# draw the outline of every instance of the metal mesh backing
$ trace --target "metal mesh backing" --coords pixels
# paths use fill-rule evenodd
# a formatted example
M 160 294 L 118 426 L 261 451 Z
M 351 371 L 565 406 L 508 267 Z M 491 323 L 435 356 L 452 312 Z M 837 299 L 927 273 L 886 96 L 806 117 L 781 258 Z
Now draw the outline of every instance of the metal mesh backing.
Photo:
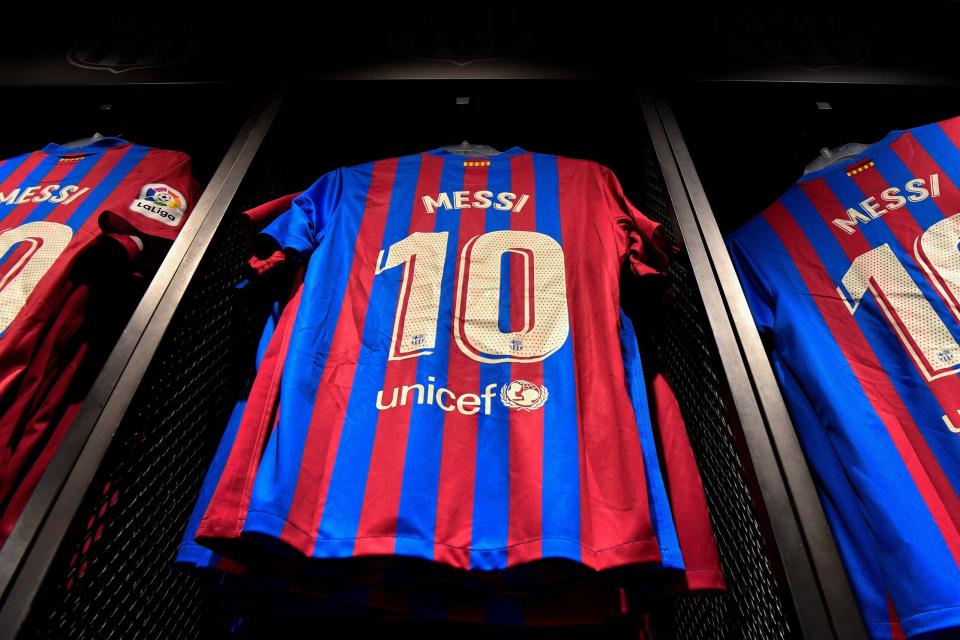
M 655 333 L 659 354 L 678 399 L 701 474 L 728 590 L 724 595 L 678 597 L 658 612 L 659 637 L 681 640 L 726 639 L 774 640 L 793 637 L 783 608 L 780 591 L 767 556 L 733 432 L 722 395 L 725 383 L 717 354 L 691 267 L 683 254 L 672 262 L 669 274 L 670 288 L 665 316 Z M 664 223 L 674 243 L 678 240 L 671 222 L 672 214 L 661 171 L 652 148 L 646 148 L 639 158 L 642 184 L 633 190 L 635 204 L 648 216 Z
M 221 638 L 231 629 L 242 637 L 289 637 L 302 633 L 383 637 L 414 632 L 419 638 L 448 636 L 514 638 L 637 637 L 637 630 L 615 625 L 601 629 L 511 630 L 352 618 L 290 619 L 248 602 L 226 602 L 209 591 L 207 583 L 172 565 L 179 541 L 229 412 L 241 389 L 242 358 L 254 357 L 253 313 L 233 288 L 240 278 L 244 247 L 241 219 L 229 213 L 187 292 L 98 473 L 37 598 L 22 637 L 86 639 Z M 698 639 L 754 638 L 767 640 L 790 637 L 786 617 L 763 545 L 723 401 L 716 354 L 690 267 L 680 256 L 670 272 L 673 295 L 658 344 L 685 417 L 702 474 L 730 592 L 721 596 L 688 597 L 669 602 L 655 615 L 659 638 Z M 233 205 L 233 214 L 306 184 L 282 143 L 265 144 Z M 639 183 L 629 191 L 643 211 L 669 224 L 669 210 L 662 179 L 651 148 Z
M 227 216 L 189 288 L 107 454 L 38 597 L 22 636 L 34 638 L 110 639 L 207 637 L 213 611 L 202 581 L 172 565 L 181 536 L 230 409 L 239 391 L 237 354 L 249 354 L 252 341 L 243 302 L 233 287 L 239 280 L 244 251 L 244 226 L 239 216 Z

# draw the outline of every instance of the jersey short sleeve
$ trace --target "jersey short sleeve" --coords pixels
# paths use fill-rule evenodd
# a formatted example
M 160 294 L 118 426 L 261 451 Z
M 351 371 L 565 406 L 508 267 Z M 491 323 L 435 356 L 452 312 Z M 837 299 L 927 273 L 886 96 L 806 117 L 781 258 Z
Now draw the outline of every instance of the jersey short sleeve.
M 745 239 L 749 232 L 748 224 L 743 233 L 727 239 L 727 246 L 736 270 L 740 276 L 740 283 L 758 329 L 761 333 L 773 329 L 774 319 L 774 296 L 773 289 L 763 276 L 763 271 L 756 259 L 751 253 Z
M 166 150 L 153 150 L 146 160 L 135 167 L 119 187 L 110 194 L 101 207 L 99 222 L 101 229 L 106 232 L 133 235 L 142 239 L 153 238 L 172 240 L 176 238 L 189 215 L 200 193 L 199 184 L 192 178 L 190 157 L 181 152 Z
M 601 166 L 600 171 L 605 204 L 622 233 L 624 259 L 629 261 L 629 269 L 639 277 L 662 274 L 667 268 L 671 251 L 670 243 L 665 230 L 662 225 L 648 218 L 628 200 L 614 172 L 606 167 Z
M 957 247 L 960 236 L 960 172 L 960 118 L 894 132 L 857 154 L 802 177 L 764 210 L 726 240 L 753 315 L 764 337 L 796 431 L 870 633 L 874 639 L 898 637 L 897 619 L 905 637 L 954 637 L 960 625 L 960 448 L 957 412 L 960 408 L 960 328 L 955 305 Z
M 308 254 L 317 247 L 340 201 L 342 186 L 341 171 L 338 169 L 325 174 L 305 191 L 293 199 L 289 209 L 264 228 L 263 233 L 273 238 L 282 249 L 291 250 L 299 254 Z

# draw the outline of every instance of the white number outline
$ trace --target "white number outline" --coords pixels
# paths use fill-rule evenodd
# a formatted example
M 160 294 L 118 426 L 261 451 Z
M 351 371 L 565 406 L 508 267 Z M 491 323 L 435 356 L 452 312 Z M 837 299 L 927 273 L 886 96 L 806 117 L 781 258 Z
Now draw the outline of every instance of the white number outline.
M 458 346 L 465 355 L 475 361 L 487 363 L 510 362 L 536 362 L 544 360 L 562 347 L 569 335 L 569 311 L 566 294 L 566 277 L 562 247 L 549 235 L 530 231 L 504 230 L 480 234 L 469 239 L 460 253 L 459 272 L 454 303 L 453 334 Z M 518 331 L 502 333 L 496 319 L 483 318 L 480 332 L 496 338 L 529 334 L 537 328 L 537 318 L 545 316 L 537 310 L 537 264 L 536 249 L 547 247 L 554 254 L 545 257 L 540 273 L 551 285 L 550 298 L 555 313 L 546 316 L 551 325 L 539 328 L 546 333 L 547 351 L 535 355 L 521 356 L 509 352 L 492 355 L 483 353 L 470 342 L 469 334 L 471 329 L 477 330 L 466 312 L 471 295 L 470 284 L 471 258 L 477 242 L 492 242 L 496 240 L 506 241 L 509 246 L 496 255 L 496 271 L 501 279 L 500 261 L 507 252 L 523 257 L 524 290 L 523 327 Z M 375 275 L 400 265 L 404 265 L 394 318 L 388 360 L 399 360 L 433 354 L 438 326 L 442 281 L 447 245 L 448 232 L 415 232 L 378 253 Z M 411 351 L 403 351 L 413 289 L 426 286 L 431 290 L 421 297 L 418 308 L 422 317 L 432 319 L 432 331 L 415 337 L 423 341 L 424 346 Z M 417 256 L 428 252 L 435 258 L 418 268 Z M 498 305 L 489 307 L 495 316 L 500 312 Z M 486 314 L 487 308 L 481 307 L 480 312 Z M 503 283 L 498 280 L 497 293 Z
M 28 248 L 7 271 L 0 280 L 0 332 L 5 331 L 18 315 L 36 287 L 69 244 L 73 236 L 72 228 L 64 224 L 46 221 L 36 221 L 0 231 L 0 256 L 5 255 L 18 244 L 28 243 Z M 39 265 L 41 269 L 27 270 L 26 266 L 31 263 Z
M 865 281 L 859 283 L 865 291 L 871 292 L 903 346 L 928 382 L 957 374 L 960 370 L 960 345 L 920 289 L 890 245 L 885 243 L 854 258 L 836 291 L 852 316 L 859 307 L 862 299 L 852 287 L 858 276 Z M 932 225 L 914 240 L 913 253 L 916 261 L 945 303 L 956 320 L 960 323 L 960 283 L 952 282 L 948 276 L 960 277 L 960 214 L 955 214 Z M 897 311 L 896 306 L 884 292 L 874 274 L 861 273 L 856 264 L 871 253 L 886 263 L 881 275 L 892 284 L 898 295 L 910 295 L 926 303 L 919 318 L 910 318 L 911 322 L 922 324 L 941 336 L 938 343 L 927 350 L 917 341 L 904 318 L 905 314 Z M 936 348 L 943 362 L 954 362 L 949 367 L 939 366 L 928 357 L 930 351 Z

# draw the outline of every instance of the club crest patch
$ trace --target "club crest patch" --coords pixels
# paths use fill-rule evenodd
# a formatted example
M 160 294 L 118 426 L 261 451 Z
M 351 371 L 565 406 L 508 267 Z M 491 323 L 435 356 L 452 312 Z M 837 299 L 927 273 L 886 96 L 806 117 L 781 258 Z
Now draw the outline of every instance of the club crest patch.
M 524 411 L 532 411 L 540 408 L 546 403 L 549 394 L 545 386 L 535 384 L 525 380 L 516 380 L 502 386 L 500 393 L 501 401 L 506 407 Z
M 141 189 L 139 197 L 130 204 L 129 209 L 144 216 L 170 226 L 178 226 L 187 208 L 187 201 L 180 192 L 165 184 L 154 183 L 144 185 Z

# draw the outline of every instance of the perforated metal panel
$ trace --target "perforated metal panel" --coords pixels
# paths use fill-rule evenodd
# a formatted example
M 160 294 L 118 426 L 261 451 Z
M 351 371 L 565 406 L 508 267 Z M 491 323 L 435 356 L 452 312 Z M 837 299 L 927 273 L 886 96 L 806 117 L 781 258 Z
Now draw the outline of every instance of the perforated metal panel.
M 726 594 L 678 598 L 658 612 L 657 623 L 660 637 L 682 640 L 707 639 L 728 639 L 773 640 L 793 637 L 782 602 L 781 593 L 765 551 L 764 543 L 723 398 L 722 370 L 689 262 L 681 254 L 671 264 L 666 308 L 662 323 L 654 332 L 659 354 L 678 399 L 701 474 L 728 589 Z M 652 148 L 645 148 L 638 156 L 641 182 L 630 192 L 636 205 L 650 217 L 663 223 L 677 244 L 663 177 Z
M 239 390 L 237 354 L 250 353 L 251 337 L 240 297 L 234 287 L 240 277 L 243 254 L 243 226 L 239 216 L 230 216 L 223 224 L 184 299 L 98 473 L 33 608 L 24 636 L 48 638 L 201 638 L 211 610 L 201 581 L 172 565 L 178 543 L 225 420 Z

